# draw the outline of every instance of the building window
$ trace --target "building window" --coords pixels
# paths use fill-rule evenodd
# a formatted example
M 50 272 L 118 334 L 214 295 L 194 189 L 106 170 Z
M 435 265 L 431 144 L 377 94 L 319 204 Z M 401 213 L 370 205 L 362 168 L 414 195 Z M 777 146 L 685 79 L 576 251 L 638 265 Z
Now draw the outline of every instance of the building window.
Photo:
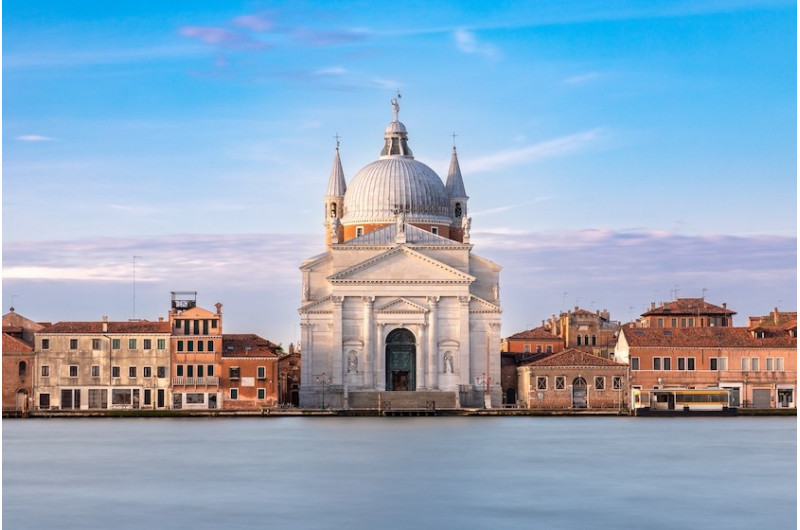
M 107 390 L 103 389 L 88 389 L 88 405 L 90 409 L 108 409 L 108 394 Z
M 660 317 L 657 320 L 657 324 L 659 328 L 663 328 L 664 326 L 664 319 Z
M 80 409 L 80 395 L 81 391 L 78 389 L 61 389 L 61 409 Z
M 143 349 L 148 350 L 152 349 L 152 339 L 143 339 Z
M 258 366 L 257 369 L 257 378 L 260 379 L 266 379 L 266 367 L 264 366 Z
M 551 353 L 553 352 L 552 345 L 547 345 L 546 348 L 546 353 Z
M 191 378 L 194 377 L 194 365 L 187 365 L 186 368 L 186 374 L 187 378 Z
M 541 376 L 537 377 L 537 390 L 547 390 L 547 377 L 545 376 Z
M 749 369 L 749 358 L 743 357 L 741 360 L 741 371 L 748 371 Z
M 118 366 L 112 366 L 112 377 L 115 378 L 119 378 L 120 376 L 120 367 Z
M 178 329 L 181 327 L 181 321 L 177 319 L 173 322 L 175 322 L 175 328 Z
M 630 368 L 632 371 L 636 371 L 640 370 L 640 361 L 638 357 L 631 357 L 630 360 Z
M 157 377 L 160 378 L 165 378 L 166 376 L 167 367 L 165 366 L 158 366 L 157 369 Z
M 621 390 L 622 388 L 622 377 L 620 376 L 614 376 L 612 382 L 613 387 L 611 387 L 615 390 Z
M 189 352 L 193 352 L 194 350 L 194 341 L 190 340 L 188 341 L 187 342 L 187 351 Z
M 758 371 L 759 369 L 759 358 L 755 357 L 751 359 L 751 370 L 754 371 Z
M 128 348 L 129 350 L 133 350 L 137 349 L 137 339 L 133 338 L 128 340 Z
M 197 376 L 198 378 L 202 378 L 203 376 L 204 365 L 197 365 Z
M 717 358 L 710 358 L 710 370 L 715 371 L 722 371 L 727 370 L 727 358 L 723 357 Z
M 439 234 L 439 228 L 434 226 L 435 227 L 431 227 L 431 233 L 437 235 Z
M 18 373 L 19 377 L 23 377 L 26 375 L 27 371 L 27 363 L 24 361 L 20 361 L 18 367 Z
M 184 373 L 184 366 L 182 365 L 177 365 L 176 368 L 176 376 L 179 377 L 183 377 Z
M 218 321 L 215 319 L 211 321 L 211 325 L 212 329 L 217 329 L 218 325 Z
M 597 390 L 604 390 L 605 388 L 605 377 L 603 376 L 595 376 L 594 381 L 594 388 Z
M 41 368 L 41 377 L 49 377 L 49 371 L 50 373 L 49 366 L 50 365 L 42 365 Z
M 238 399 L 238 395 L 239 393 L 238 388 L 231 388 L 230 391 L 230 399 L 232 400 L 236 400 Z
M 784 371 L 784 359 L 782 358 L 776 358 L 776 371 Z
M 675 328 L 679 326 L 677 326 L 678 321 L 677 318 L 672 318 L 671 321 L 671 327 Z
M 266 396 L 266 392 L 265 388 L 258 388 L 257 391 L 257 399 L 260 400 L 264 400 Z
M 576 337 L 577 341 L 577 346 L 581 346 L 581 335 L 577 335 Z
M 144 392 L 143 404 L 148 406 L 152 404 L 152 390 L 150 389 L 145 389 Z
M 229 379 L 232 380 L 238 380 L 240 377 L 240 371 L 239 367 L 230 367 L 229 370 Z
M 100 366 L 98 365 L 92 365 L 91 368 L 91 377 L 95 378 L 100 377 Z
M 766 371 L 774 371 L 774 360 L 775 359 L 767 357 L 769 358 L 766 358 L 765 367 Z
M 162 350 L 166 348 L 166 340 L 164 339 L 157 339 L 157 349 L 158 349 Z
M 687 369 L 690 371 L 694 371 L 695 369 L 695 358 L 691 357 L 687 358 Z
M 664 357 L 663 360 L 663 370 L 671 370 L 671 358 L 669 357 Z
M 152 367 L 148 366 L 144 366 L 146 367 L 143 367 L 143 377 L 147 378 L 151 378 L 152 376 Z
M 50 394 L 48 393 L 43 393 L 39 395 L 39 408 L 42 409 L 46 409 L 44 410 L 50 409 Z
M 201 404 L 205 403 L 205 393 L 186 393 L 186 404 Z
M 197 351 L 199 352 L 203 352 L 204 348 L 204 341 L 202 340 L 198 340 L 197 343 Z
M 364 228 L 363 226 L 359 226 L 357 227 L 356 228 L 356 237 L 362 236 L 364 233 Z
M 183 352 L 184 350 L 184 345 L 182 340 L 178 340 L 177 343 L 177 351 L 179 352 Z
M 592 335 L 592 346 L 596 346 L 597 344 L 597 337 L 596 335 Z
M 47 350 L 50 349 L 50 339 L 42 339 L 41 343 L 41 347 L 43 350 Z
M 523 347 L 523 353 L 530 353 L 531 349 L 530 344 L 525 344 Z
M 555 379 L 555 389 L 558 390 L 564 390 L 565 388 L 565 380 L 566 382 L 565 376 L 556 376 Z
M 214 375 L 214 365 L 207 365 L 207 376 L 209 377 L 213 377 Z
M 693 317 L 689 318 L 688 319 L 688 326 L 690 327 L 694 327 L 695 323 L 695 322 Z
M 537 354 L 542 353 L 542 349 L 541 345 L 537 345 L 536 348 L 536 352 Z
M 659 357 L 654 357 L 653 360 L 653 370 L 661 370 L 661 358 Z
M 70 350 L 77 350 L 78 348 L 78 339 L 70 339 L 69 342 L 69 346 Z
M 129 378 L 136 378 L 137 376 L 137 367 L 135 366 L 130 366 L 129 369 Z
M 677 370 L 682 371 L 686 370 L 685 365 L 685 358 L 681 357 L 677 357 Z
M 69 377 L 72 378 L 77 378 L 78 376 L 78 366 L 76 365 L 70 365 L 69 368 Z
M 214 352 L 214 343 L 212 340 L 208 340 L 210 341 L 207 341 L 207 351 L 210 352 Z
M 684 318 L 681 318 L 681 327 L 687 327 L 687 320 L 684 316 Z
M 121 343 L 120 339 L 112 339 L 112 349 L 120 349 L 121 347 Z
M 100 339 L 95 339 L 97 338 L 93 339 L 92 340 L 92 349 L 95 350 L 100 350 L 101 348 L 101 343 Z

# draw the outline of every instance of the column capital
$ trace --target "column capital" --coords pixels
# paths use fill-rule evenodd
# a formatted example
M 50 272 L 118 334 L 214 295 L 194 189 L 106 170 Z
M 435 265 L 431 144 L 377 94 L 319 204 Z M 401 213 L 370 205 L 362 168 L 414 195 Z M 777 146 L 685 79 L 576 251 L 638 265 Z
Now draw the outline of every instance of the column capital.
M 367 305 L 370 305 L 374 303 L 376 297 L 374 296 L 362 296 L 361 298 L 363 302 Z

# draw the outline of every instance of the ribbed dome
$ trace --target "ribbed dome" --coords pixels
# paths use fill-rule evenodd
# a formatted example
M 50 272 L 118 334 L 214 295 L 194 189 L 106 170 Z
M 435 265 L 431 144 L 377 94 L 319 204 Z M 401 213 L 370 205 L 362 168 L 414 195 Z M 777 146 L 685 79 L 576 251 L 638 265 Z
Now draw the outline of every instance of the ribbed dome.
M 448 215 L 449 207 L 449 200 L 442 180 L 432 169 L 408 156 L 397 155 L 395 156 L 383 156 L 360 170 L 351 181 L 345 194 L 343 224 L 348 225 L 358 223 L 392 223 L 395 219 L 397 212 L 404 212 L 408 221 L 450 224 L 452 220 Z

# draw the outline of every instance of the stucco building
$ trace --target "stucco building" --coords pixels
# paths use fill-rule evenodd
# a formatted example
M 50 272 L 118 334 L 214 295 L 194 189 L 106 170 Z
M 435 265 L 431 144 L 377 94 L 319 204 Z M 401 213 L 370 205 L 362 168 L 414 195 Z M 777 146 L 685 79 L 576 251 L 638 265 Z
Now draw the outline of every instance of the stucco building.
M 324 202 L 326 251 L 303 262 L 301 267 L 302 283 L 300 314 L 303 356 L 300 407 L 320 407 L 324 399 L 328 407 L 376 408 L 380 402 L 385 406 L 408 408 L 481 406 L 501 403 L 500 368 L 500 322 L 499 265 L 472 253 L 468 200 L 454 147 L 446 183 L 429 167 L 413 158 L 405 125 L 398 120 L 398 101 L 393 99 L 394 119 L 384 130 L 384 146 L 378 159 L 361 169 L 347 185 L 337 146 Z
M 278 346 L 255 334 L 223 334 L 222 339 L 220 385 L 224 398 L 223 409 L 247 410 L 275 407 L 278 403 Z
M 726 302 L 719 306 L 709 303 L 703 298 L 677 298 L 676 300 L 658 305 L 651 303 L 650 309 L 641 315 L 639 325 L 646 327 L 670 328 L 701 327 L 728 327 L 733 326 L 733 317 L 737 312 L 728 309 Z

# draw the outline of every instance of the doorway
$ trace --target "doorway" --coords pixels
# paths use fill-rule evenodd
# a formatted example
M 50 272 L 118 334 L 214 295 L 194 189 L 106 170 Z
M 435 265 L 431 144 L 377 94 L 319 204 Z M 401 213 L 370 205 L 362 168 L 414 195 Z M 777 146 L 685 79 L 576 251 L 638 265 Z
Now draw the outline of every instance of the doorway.
M 415 375 L 416 371 L 416 340 L 414 334 L 407 329 L 399 328 L 389 333 L 386 340 L 386 391 L 414 391 L 416 387 Z
M 572 408 L 583 409 L 588 408 L 587 389 L 587 384 L 585 379 L 581 377 L 578 377 L 573 380 L 572 387 Z

